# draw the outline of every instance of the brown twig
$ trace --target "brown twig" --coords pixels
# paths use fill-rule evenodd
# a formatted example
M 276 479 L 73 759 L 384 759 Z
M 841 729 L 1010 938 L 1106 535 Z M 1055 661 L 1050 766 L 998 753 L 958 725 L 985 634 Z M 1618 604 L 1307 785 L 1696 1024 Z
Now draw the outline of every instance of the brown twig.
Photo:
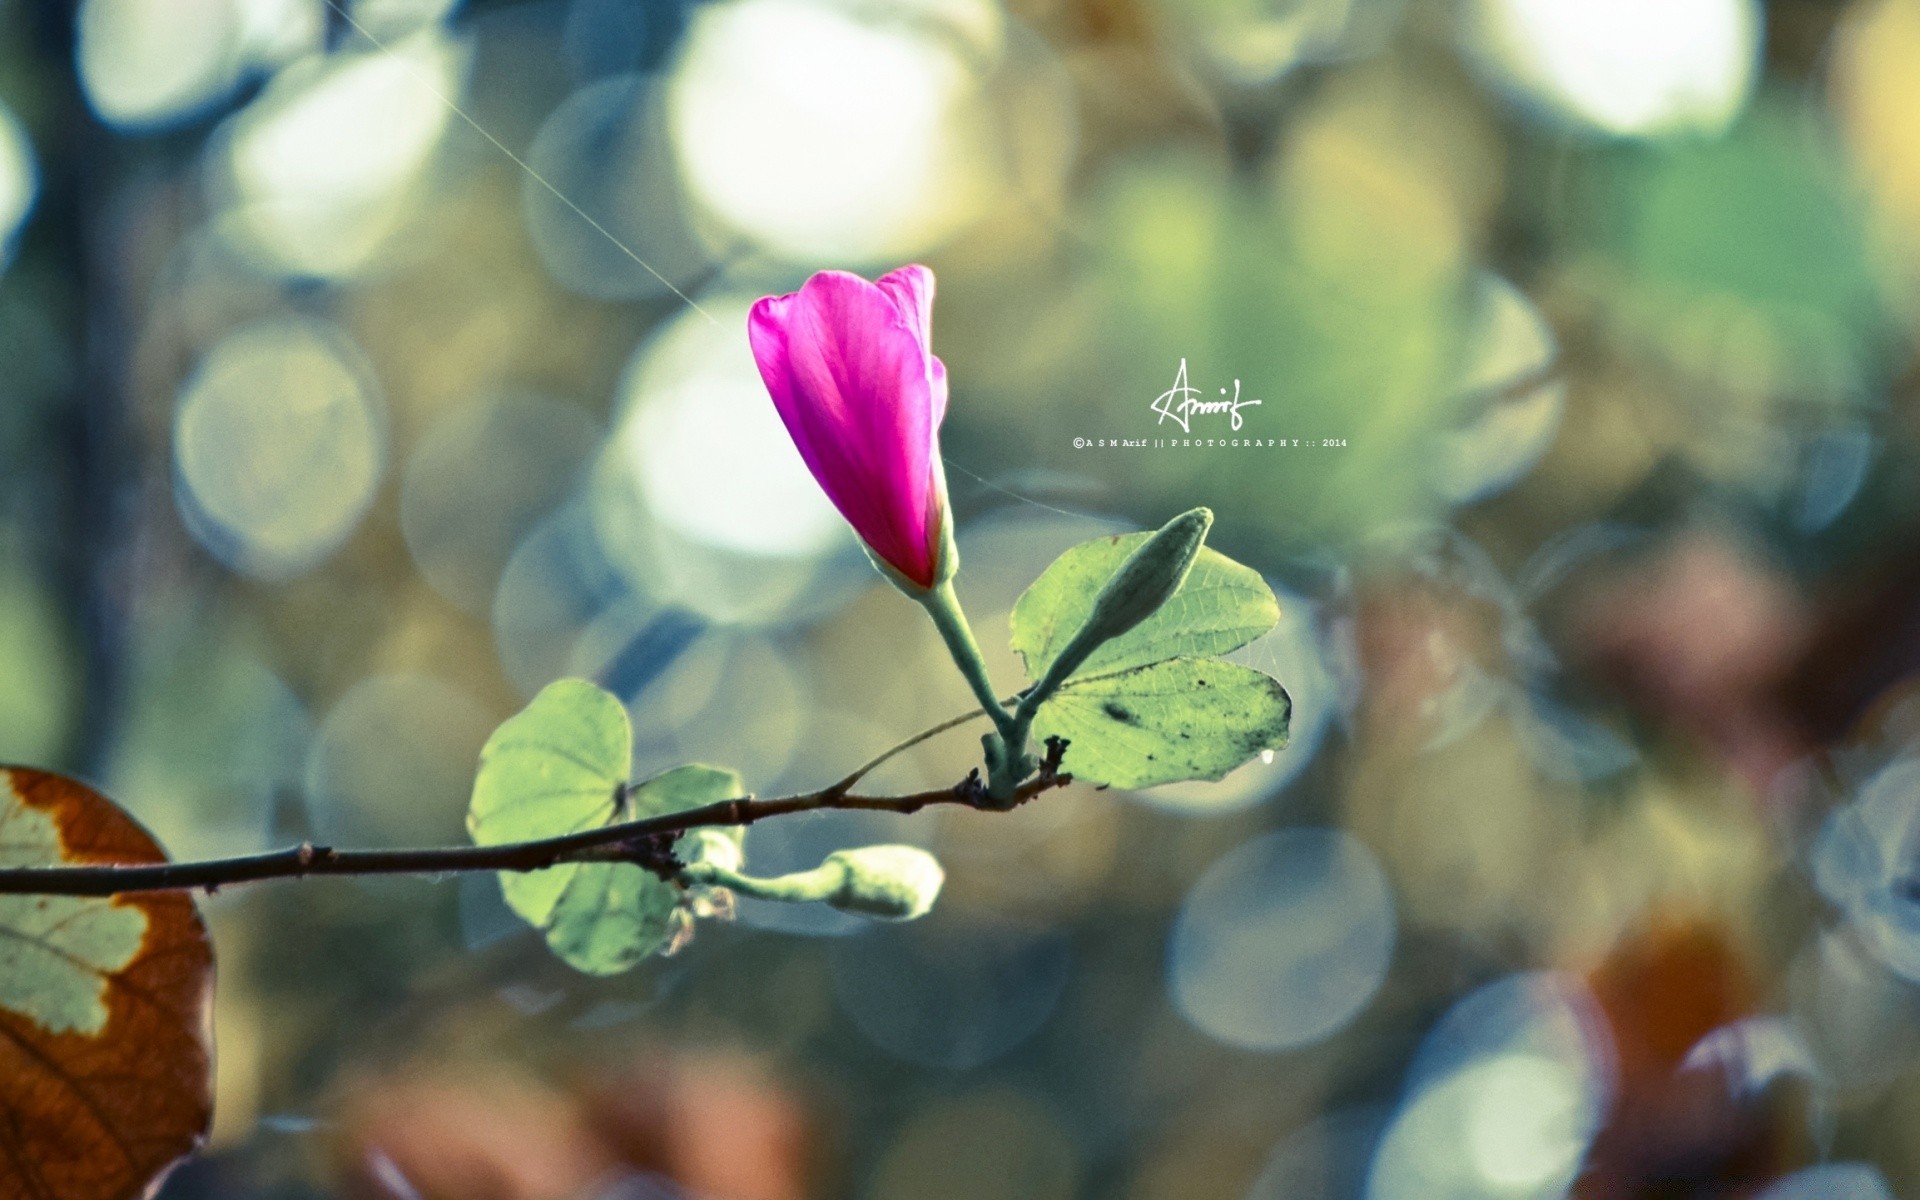
M 0 868 L 0 894 L 96 896 L 171 890 L 214 890 L 234 884 L 307 877 L 453 873 L 475 871 L 533 871 L 572 861 L 629 861 L 671 878 L 677 868 L 670 850 L 676 837 L 695 828 L 748 825 L 773 817 L 826 809 L 914 813 L 935 804 L 997 810 L 1006 806 L 989 801 L 977 771 L 952 787 L 890 797 L 837 794 L 834 786 L 817 792 L 763 800 L 747 797 L 550 838 L 495 845 L 383 850 L 341 850 L 309 843 L 255 855 L 181 863 Z M 1060 753 L 1051 747 L 1047 763 L 1015 792 L 1016 805 L 1072 780 L 1058 770 Z

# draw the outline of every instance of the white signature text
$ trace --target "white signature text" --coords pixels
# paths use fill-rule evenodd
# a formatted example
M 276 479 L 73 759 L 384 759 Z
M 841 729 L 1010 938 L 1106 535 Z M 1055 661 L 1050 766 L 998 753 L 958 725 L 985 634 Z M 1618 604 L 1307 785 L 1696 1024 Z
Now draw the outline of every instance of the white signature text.
M 1152 401 L 1151 410 L 1160 416 L 1160 425 L 1171 419 L 1185 432 L 1191 432 L 1191 421 L 1195 416 L 1228 415 L 1233 432 L 1241 430 L 1244 423 L 1240 410 L 1245 407 L 1262 405 L 1260 399 L 1240 400 L 1241 381 L 1235 378 L 1230 399 L 1202 400 L 1202 390 L 1189 385 L 1187 361 L 1182 357 L 1172 387 Z M 1227 389 L 1220 388 L 1221 396 L 1227 396 Z

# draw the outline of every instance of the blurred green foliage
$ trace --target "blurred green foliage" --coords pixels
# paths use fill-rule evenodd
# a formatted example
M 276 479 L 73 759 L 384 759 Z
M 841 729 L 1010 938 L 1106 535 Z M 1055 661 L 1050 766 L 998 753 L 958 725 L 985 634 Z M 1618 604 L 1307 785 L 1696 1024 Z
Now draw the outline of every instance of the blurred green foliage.
M 1278 623 L 1229 603 L 1235 660 L 1293 693 L 1289 744 L 1209 786 L 1064 790 L 1011 814 L 823 816 L 745 839 L 753 863 L 800 871 L 852 843 L 919 844 L 948 868 L 941 903 L 926 920 L 876 931 L 840 914 L 745 902 L 691 953 L 604 979 L 571 972 L 493 887 L 426 880 L 233 892 L 205 904 L 222 953 L 219 1129 L 169 1195 L 476 1194 L 470 1164 L 512 1197 L 647 1194 L 665 1178 L 710 1196 L 1352 1200 L 1388 1140 L 1435 1172 L 1554 1179 L 1575 1154 L 1574 1198 L 1656 1195 L 1682 1160 L 1717 1194 L 1754 1195 L 1819 1158 L 1871 1161 L 1894 1195 L 1920 1187 L 1909 1127 L 1920 1063 L 1904 899 L 1872 854 L 1811 861 L 1831 813 L 1882 850 L 1903 845 L 1915 671 L 1914 281 L 1920 277 L 1920 7 L 1911 0 L 1308 0 L 1295 4 L 947 0 L 908 9 L 828 1 L 340 0 L 0 2 L 0 96 L 31 152 L 23 169 L 0 152 L 0 217 L 18 200 L 0 306 L 0 751 L 98 779 L 180 854 L 241 852 L 314 835 L 373 842 L 457 835 L 477 742 L 557 678 L 585 675 L 609 691 L 575 809 L 527 828 L 608 820 L 612 782 L 695 761 L 730 762 L 755 793 L 818 788 L 900 738 L 972 706 L 917 612 L 882 587 L 789 451 L 743 345 L 745 305 L 829 265 L 875 273 L 920 258 L 940 276 L 933 333 L 954 397 L 942 434 L 966 565 L 957 582 L 1003 687 L 1040 653 L 1020 593 L 1057 553 L 1210 505 L 1216 543 L 1282 595 Z M 1710 1105 L 1666 1058 L 1759 1038 L 1795 1069 L 1755 1082 L 1766 1103 Z M 1605 1120 L 1512 1140 L 1419 1136 L 1468 1111 L 1587 1114 L 1604 1092 Z M 959 734 L 888 762 L 871 783 L 902 793 L 964 778 L 979 745 Z M 571 954 L 597 970 L 659 944 L 668 916 L 637 929 L 568 924 Z M 1152 409 L 1184 364 L 1200 395 L 1261 401 L 1178 429 Z M 325 371 L 247 329 L 324 329 Z M 1570 1005 L 1613 1038 L 1614 1068 L 1561 1037 Z

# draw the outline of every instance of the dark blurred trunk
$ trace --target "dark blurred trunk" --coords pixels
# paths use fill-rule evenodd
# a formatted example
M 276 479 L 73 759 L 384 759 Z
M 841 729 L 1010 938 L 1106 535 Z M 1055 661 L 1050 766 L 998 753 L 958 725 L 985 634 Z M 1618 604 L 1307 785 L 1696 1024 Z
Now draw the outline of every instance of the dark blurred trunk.
M 118 155 L 113 136 L 90 111 L 76 74 L 74 9 L 64 3 L 30 5 L 33 34 L 45 52 L 43 61 L 57 66 L 44 75 L 44 119 L 35 146 L 42 179 L 33 219 L 34 235 L 69 269 L 50 279 L 49 303 L 59 311 L 75 368 L 70 391 L 51 418 L 49 479 L 56 498 L 44 546 L 54 594 L 70 623 L 80 667 L 77 713 L 59 761 L 84 775 L 98 777 L 113 743 L 121 711 L 130 585 L 127 530 L 130 505 L 135 501 L 138 462 L 128 415 L 128 279 L 122 242 L 127 227 L 117 210 Z

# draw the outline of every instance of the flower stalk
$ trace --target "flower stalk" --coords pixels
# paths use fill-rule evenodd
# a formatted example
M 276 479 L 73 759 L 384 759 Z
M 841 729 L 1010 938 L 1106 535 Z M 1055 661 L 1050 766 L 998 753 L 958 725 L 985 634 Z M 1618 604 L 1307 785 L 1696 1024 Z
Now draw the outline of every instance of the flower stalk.
M 990 680 L 983 656 L 949 579 L 918 596 L 947 647 L 950 655 L 996 729 L 981 739 L 987 767 L 987 794 L 993 800 L 1004 804 L 1014 793 L 1015 787 L 1035 769 L 1035 762 L 1024 752 L 1028 723 L 1018 720 L 1001 701 Z

